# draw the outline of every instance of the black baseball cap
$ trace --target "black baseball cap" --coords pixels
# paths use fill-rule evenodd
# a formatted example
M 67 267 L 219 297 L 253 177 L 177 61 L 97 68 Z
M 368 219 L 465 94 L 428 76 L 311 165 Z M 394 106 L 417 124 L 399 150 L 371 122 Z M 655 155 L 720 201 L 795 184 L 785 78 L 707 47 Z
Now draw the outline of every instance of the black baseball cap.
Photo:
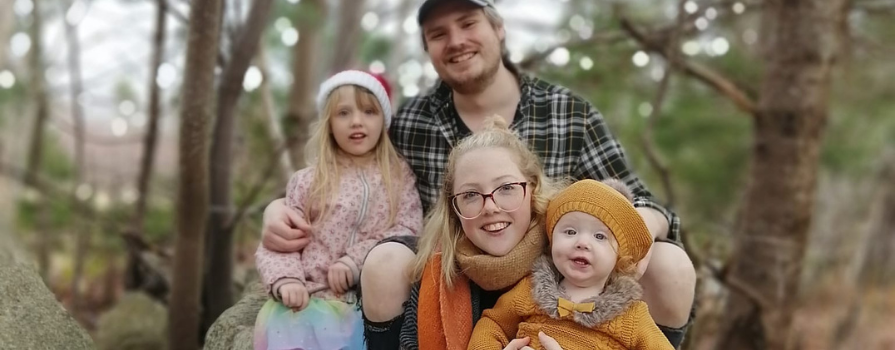
M 440 4 L 449 2 L 454 1 L 465 1 L 472 4 L 482 7 L 494 7 L 494 4 L 492 0 L 425 0 L 419 9 L 418 14 L 418 23 L 421 27 L 426 18 L 431 12 L 435 8 Z

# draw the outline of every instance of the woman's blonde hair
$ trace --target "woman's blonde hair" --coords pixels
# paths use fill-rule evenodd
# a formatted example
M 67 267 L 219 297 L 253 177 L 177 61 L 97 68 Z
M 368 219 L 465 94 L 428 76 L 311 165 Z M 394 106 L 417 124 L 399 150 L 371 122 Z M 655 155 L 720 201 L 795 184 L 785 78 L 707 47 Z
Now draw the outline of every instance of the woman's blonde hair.
M 455 171 L 458 159 L 471 151 L 488 148 L 502 148 L 508 150 L 513 156 L 516 164 L 528 183 L 528 187 L 531 191 L 531 203 L 532 219 L 526 234 L 530 234 L 534 230 L 540 230 L 542 235 L 545 225 L 545 215 L 548 202 L 560 185 L 545 175 L 540 160 L 517 135 L 508 129 L 507 123 L 501 116 L 493 116 L 486 119 L 482 130 L 462 140 L 450 153 L 443 180 L 441 193 L 426 218 L 420 238 L 418 251 L 410 268 L 410 276 L 412 281 L 419 281 L 428 261 L 437 254 L 441 254 L 441 272 L 449 288 L 458 273 L 455 261 L 456 247 L 463 233 L 458 216 L 452 209 L 449 198 L 452 194 L 455 177 Z
M 322 222 L 329 216 L 330 204 L 336 198 L 341 176 L 338 163 L 340 149 L 332 134 L 331 121 L 332 117 L 337 111 L 337 106 L 344 99 L 349 98 L 353 95 L 355 104 L 362 110 L 371 109 L 382 116 L 383 110 L 374 94 L 366 89 L 355 85 L 345 85 L 335 89 L 327 98 L 318 120 L 313 127 L 313 133 L 305 148 L 308 165 L 314 167 L 314 175 L 309 196 L 307 203 L 311 203 L 309 219 L 312 225 Z M 388 226 L 393 225 L 397 211 L 399 196 L 398 197 L 401 166 L 400 157 L 391 142 L 387 130 L 388 125 L 384 125 L 376 145 L 373 150 L 375 164 L 379 167 L 388 198 L 389 210 Z

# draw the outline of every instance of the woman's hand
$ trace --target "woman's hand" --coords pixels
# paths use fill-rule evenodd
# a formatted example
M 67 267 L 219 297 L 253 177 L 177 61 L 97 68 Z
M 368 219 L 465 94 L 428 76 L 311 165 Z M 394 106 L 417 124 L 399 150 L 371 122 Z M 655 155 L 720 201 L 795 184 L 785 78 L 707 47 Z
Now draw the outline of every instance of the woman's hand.
M 535 350 L 527 345 L 531 344 L 530 343 L 530 337 L 523 337 L 525 338 L 516 339 L 512 340 L 503 350 Z M 556 340 L 542 332 L 539 332 L 538 336 L 541 344 L 545 350 L 563 350 Z
M 272 202 L 266 207 L 263 218 L 262 233 L 262 245 L 269 250 L 282 253 L 288 253 L 301 251 L 304 247 L 308 245 L 310 239 L 311 227 L 301 215 L 293 209 L 285 205 L 284 199 L 277 199 Z
M 531 348 L 527 346 L 530 342 L 530 338 L 528 337 L 523 337 L 525 338 L 515 339 L 509 342 L 509 344 L 503 349 L 506 350 L 522 350 L 531 349 Z
M 280 298 L 284 305 L 291 308 L 294 311 L 300 311 L 307 307 L 309 300 L 309 292 L 302 282 L 291 282 L 283 285 L 279 287 L 279 292 Z
M 539 332 L 539 340 L 541 344 L 545 350 L 563 350 L 562 348 L 556 340 L 542 332 Z

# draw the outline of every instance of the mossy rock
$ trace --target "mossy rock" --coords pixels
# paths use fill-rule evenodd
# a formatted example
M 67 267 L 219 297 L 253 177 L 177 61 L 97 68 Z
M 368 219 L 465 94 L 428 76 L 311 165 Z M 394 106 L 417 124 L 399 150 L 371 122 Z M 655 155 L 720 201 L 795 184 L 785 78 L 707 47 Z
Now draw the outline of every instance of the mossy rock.
M 242 297 L 236 304 L 227 310 L 216 320 L 207 333 L 204 350 L 252 350 L 254 325 L 258 314 L 268 297 L 260 282 L 255 281 L 247 285 Z
M 96 349 L 89 335 L 59 303 L 40 277 L 33 264 L 25 255 L 18 251 L 17 244 L 5 234 L 0 233 L 0 295 L 0 349 L 58 349 L 77 350 Z
M 143 293 L 134 292 L 125 294 L 112 309 L 102 315 L 99 320 L 97 336 L 97 344 L 100 350 L 167 350 L 167 310 L 164 306 Z

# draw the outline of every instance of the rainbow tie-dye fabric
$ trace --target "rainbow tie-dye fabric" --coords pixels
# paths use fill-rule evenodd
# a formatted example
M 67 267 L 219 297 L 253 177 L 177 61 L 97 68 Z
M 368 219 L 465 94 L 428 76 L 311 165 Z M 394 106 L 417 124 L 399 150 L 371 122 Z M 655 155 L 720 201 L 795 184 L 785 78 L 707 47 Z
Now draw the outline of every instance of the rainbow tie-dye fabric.
M 364 350 L 362 316 L 356 305 L 347 303 L 337 300 L 325 300 L 312 297 L 307 307 L 301 311 L 295 312 L 274 300 L 268 300 L 262 308 L 256 320 L 254 338 L 254 350 Z

